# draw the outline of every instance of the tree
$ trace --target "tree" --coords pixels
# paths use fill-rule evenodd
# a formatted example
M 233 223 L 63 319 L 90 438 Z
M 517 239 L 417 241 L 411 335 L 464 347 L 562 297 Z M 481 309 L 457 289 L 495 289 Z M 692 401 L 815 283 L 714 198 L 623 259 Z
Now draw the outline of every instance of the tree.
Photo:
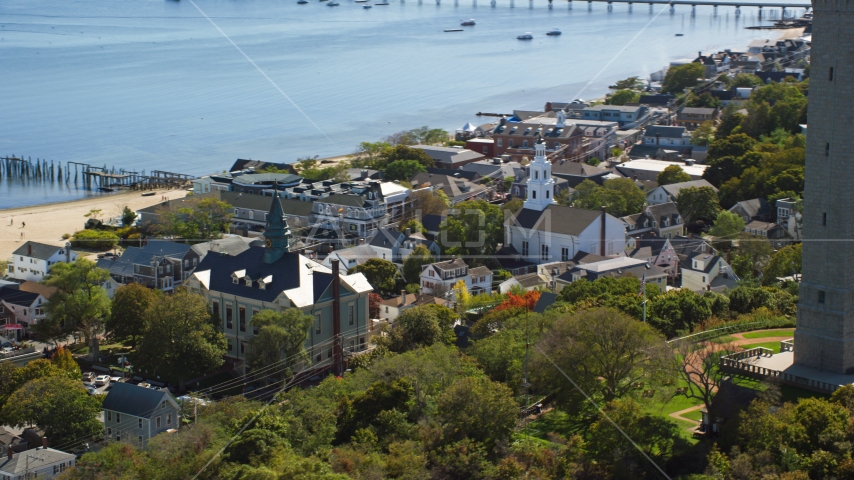
M 413 204 L 417 210 L 420 210 L 420 215 L 445 215 L 449 205 L 449 201 L 445 195 L 434 192 L 427 190 L 421 190 L 412 194 L 412 198 Z
M 408 229 L 413 233 L 426 233 L 426 229 L 421 222 L 413 218 L 407 221 L 401 225 L 400 229 L 403 233 Z
M 364 168 L 374 167 L 377 162 L 382 151 L 391 146 L 385 142 L 361 142 L 356 152 L 349 157 L 351 165 L 355 168 L 366 167 Z
M 686 220 L 694 221 L 701 220 L 705 222 L 710 222 L 717 217 L 721 210 L 719 205 L 717 193 L 711 187 L 689 187 L 680 191 L 676 201 L 678 210 Z
M 19 427 L 30 425 L 37 425 L 45 431 L 45 436 L 51 439 L 55 444 L 94 437 L 103 431 L 103 426 L 97 419 L 101 406 L 98 398 L 89 395 L 80 382 L 69 378 L 59 376 L 36 379 L 28 382 L 13 393 L 0 411 L 0 418 L 3 424 Z
M 436 310 L 422 306 L 417 306 L 403 311 L 396 319 L 391 329 L 388 339 L 388 347 L 391 351 L 402 352 L 443 342 L 445 336 Z
M 741 217 L 734 213 L 724 210 L 722 210 L 718 215 L 709 233 L 716 237 L 732 239 L 744 230 L 745 222 Z
M 471 294 L 469 292 L 464 280 L 460 279 L 455 284 L 452 290 L 455 303 L 455 309 L 458 314 L 462 316 L 467 311 L 472 298 Z
M 677 164 L 669 165 L 657 175 L 657 182 L 659 186 L 691 181 L 691 177 Z
M 692 132 L 691 139 L 692 146 L 707 146 L 711 144 L 714 139 L 715 129 L 715 125 L 713 121 L 704 121 Z
M 457 380 L 439 396 L 437 409 L 440 423 L 443 430 L 443 439 L 449 442 L 470 439 L 483 444 L 489 451 L 497 443 L 507 439 L 515 426 L 517 418 L 517 405 L 513 398 L 513 393 L 507 386 L 485 378 L 468 377 Z
M 750 88 L 764 85 L 761 79 L 757 76 L 753 74 L 747 73 L 743 73 L 741 74 L 737 74 L 732 80 L 731 87 L 738 88 Z
M 451 215 L 443 221 L 440 227 L 439 239 L 444 252 L 453 255 L 460 255 L 476 257 L 472 260 L 478 261 L 481 256 L 489 256 L 494 254 L 498 244 L 502 242 L 504 225 L 504 215 L 500 207 L 491 204 L 483 200 L 466 201 L 455 209 L 450 211 Z
M 759 276 L 769 262 L 774 253 L 774 249 L 766 237 L 743 232 L 738 235 L 738 241 L 737 256 L 746 258 L 750 267 L 750 273 L 755 276 Z M 736 272 L 741 276 L 741 272 Z
M 74 233 L 71 240 L 72 246 L 76 248 L 83 248 L 95 250 L 108 250 L 113 248 L 118 244 L 119 238 L 115 233 L 109 231 L 85 229 Z
M 713 96 L 708 92 L 703 93 L 699 95 L 690 94 L 685 106 L 696 108 L 717 108 L 721 106 L 721 102 Z
M 416 148 L 411 148 L 405 145 L 396 145 L 384 149 L 379 157 L 378 167 L 383 169 L 387 166 L 397 161 L 416 161 L 424 167 L 429 168 L 434 167 L 434 161 L 424 150 Z
M 258 329 L 258 334 L 249 341 L 250 348 L 247 360 L 253 370 L 269 366 L 281 361 L 282 365 L 273 371 L 281 371 L 280 376 L 285 377 L 292 375 L 292 367 L 302 361 L 307 362 L 308 358 L 304 346 L 310 328 L 313 322 L 313 317 L 297 308 L 289 308 L 281 312 L 270 310 L 263 310 L 253 316 L 249 324 Z
M 140 341 L 136 356 L 136 363 L 144 371 L 150 374 L 160 375 L 170 380 L 177 380 L 180 390 L 184 392 L 186 380 L 207 372 L 221 365 L 226 351 L 226 340 L 223 334 L 217 330 L 217 326 L 209 311 L 204 297 L 180 289 L 170 296 L 160 296 L 146 312 L 148 318 L 147 327 Z
M 184 200 L 180 206 L 168 204 L 163 206 L 157 210 L 156 222 L 152 227 L 155 232 L 166 237 L 178 237 L 189 239 L 208 240 L 212 238 L 218 238 L 227 231 L 233 217 L 233 209 L 231 205 L 212 197 Z
M 709 342 L 694 343 L 684 340 L 679 340 L 672 343 L 673 353 L 673 373 L 685 383 L 682 393 L 686 398 L 702 401 L 707 410 L 710 419 L 716 419 L 715 410 L 716 405 L 713 404 L 714 396 L 718 390 L 723 379 L 731 374 L 719 368 L 721 357 L 735 353 L 741 349 L 733 344 L 724 344 Z
M 622 397 L 636 390 L 634 384 L 640 381 L 654 379 L 663 369 L 668 352 L 663 338 L 647 324 L 638 321 L 612 308 L 597 308 L 582 311 L 573 315 L 559 319 L 553 324 L 550 334 L 541 339 L 537 349 L 559 366 L 586 392 L 607 401 Z M 540 359 L 538 367 L 532 370 L 541 372 L 541 379 L 564 403 L 577 397 L 576 391 L 551 364 Z
M 801 273 L 801 258 L 802 244 L 793 244 L 785 247 L 773 254 L 768 264 L 763 271 L 763 284 L 768 285 L 775 283 L 779 277 L 783 277 L 795 275 Z
M 431 251 L 423 245 L 418 245 L 407 258 L 403 261 L 403 272 L 406 282 L 413 283 L 420 283 L 420 275 L 423 269 L 422 267 L 435 261 Z
M 380 305 L 384 299 L 381 296 L 375 293 L 369 293 L 369 315 L 371 319 L 376 319 L 380 318 Z
M 639 93 L 635 91 L 626 89 L 622 89 L 617 91 L 608 97 L 605 104 L 614 105 L 625 105 L 628 103 L 633 103 L 638 101 L 640 97 Z
M 158 292 L 136 283 L 130 283 L 117 289 L 112 300 L 111 313 L 106 323 L 106 330 L 115 338 L 123 338 L 130 337 L 132 349 L 136 349 L 137 338 L 142 335 L 146 327 L 146 313 L 148 309 L 157 299 Z
M 704 77 L 705 73 L 705 67 L 699 63 L 692 62 L 684 65 L 672 67 L 667 71 L 665 78 L 662 84 L 662 91 L 665 93 L 682 93 L 684 89 L 696 86 L 700 78 Z
M 67 377 L 76 380 L 81 379 L 82 375 L 81 369 L 68 348 L 59 347 L 51 357 L 51 363 L 64 373 Z
M 104 321 L 109 318 L 111 305 L 106 291 L 102 286 L 109 278 L 109 271 L 97 267 L 94 262 L 79 257 L 74 263 L 55 263 L 45 280 L 46 285 L 56 287 L 56 290 L 46 304 L 46 318 L 37 324 L 36 333 L 55 340 L 63 337 L 69 332 L 79 332 L 84 336 L 90 348 L 89 353 L 92 358 L 97 358 L 99 349 L 97 336 L 102 332 Z
M 408 181 L 418 173 L 427 171 L 422 164 L 415 160 L 397 160 L 385 166 L 384 170 L 385 178 L 389 180 L 395 180 Z
M 124 226 L 132 226 L 135 221 L 138 217 L 136 213 L 127 206 L 124 206 L 122 213 L 122 222 Z
M 589 180 L 584 181 L 576 187 L 576 192 L 572 205 L 576 207 L 592 210 L 598 210 L 604 205 L 609 214 L 619 217 L 640 212 L 646 200 L 646 196 L 637 186 L 632 179 L 626 178 L 606 180 L 601 187 Z
M 363 273 L 368 281 L 374 289 L 389 292 L 394 291 L 399 273 L 397 268 L 391 261 L 375 258 L 371 258 L 364 263 L 349 269 L 348 274 L 359 273 Z
M 608 88 L 616 90 L 639 90 L 644 88 L 644 82 L 637 76 L 633 76 L 626 79 L 617 81 L 614 85 Z

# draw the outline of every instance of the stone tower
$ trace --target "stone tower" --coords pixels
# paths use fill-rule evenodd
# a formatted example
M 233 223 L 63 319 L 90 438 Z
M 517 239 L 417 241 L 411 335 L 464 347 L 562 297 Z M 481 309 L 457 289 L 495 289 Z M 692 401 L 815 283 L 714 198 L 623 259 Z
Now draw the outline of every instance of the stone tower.
M 535 151 L 535 156 L 533 161 L 529 165 L 529 173 L 527 181 L 527 198 L 523 205 L 523 208 L 532 210 L 543 211 L 548 205 L 556 203 L 553 197 L 554 193 L 554 186 L 555 182 L 550 173 L 551 167 L 551 163 L 546 157 L 546 147 L 542 136 L 539 136 L 534 145 Z
M 803 225 L 802 282 L 800 286 L 794 356 L 794 363 L 837 373 L 854 374 L 854 190 L 850 182 L 854 175 L 854 139 L 849 130 L 854 120 L 854 0 L 813 0 L 814 19 L 811 52 L 808 131 L 807 138 Z

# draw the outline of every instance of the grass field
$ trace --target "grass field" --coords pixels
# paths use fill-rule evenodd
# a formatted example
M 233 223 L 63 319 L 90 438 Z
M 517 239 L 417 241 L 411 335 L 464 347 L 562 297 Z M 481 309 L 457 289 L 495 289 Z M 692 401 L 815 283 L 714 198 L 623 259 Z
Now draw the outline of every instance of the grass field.
M 756 332 L 752 332 L 744 333 L 742 336 L 747 339 L 756 339 L 776 337 L 793 337 L 794 329 L 779 329 L 777 330 L 764 331 Z
M 741 346 L 742 348 L 747 349 L 761 347 L 767 348 L 773 351 L 775 354 L 780 353 L 780 344 L 779 340 L 774 342 L 766 342 L 744 345 Z

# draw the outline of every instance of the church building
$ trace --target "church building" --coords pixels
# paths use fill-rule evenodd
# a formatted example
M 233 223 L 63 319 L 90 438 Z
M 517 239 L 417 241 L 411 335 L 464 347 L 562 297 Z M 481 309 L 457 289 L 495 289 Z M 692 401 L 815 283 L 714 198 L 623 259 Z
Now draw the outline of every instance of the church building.
M 298 253 L 289 251 L 292 236 L 278 198 L 278 192 L 274 190 L 274 200 L 267 216 L 264 247 L 256 246 L 235 255 L 208 253 L 187 281 L 188 290 L 205 296 L 228 341 L 227 358 L 238 371 L 246 371 L 246 359 L 249 352 L 249 341 L 259 330 L 251 325 L 252 317 L 263 310 L 283 311 L 289 308 L 297 308 L 313 316 L 315 321 L 309 331 L 305 346 L 313 365 L 327 364 L 339 368 L 347 357 L 368 348 L 370 330 L 369 307 L 368 299 L 372 289 L 363 274 L 344 275 L 339 273 L 337 263 L 328 268 Z
M 502 253 L 518 256 L 520 260 L 535 264 L 571 260 L 577 253 L 582 252 L 604 256 L 617 255 L 626 249 L 625 226 L 621 220 L 605 212 L 604 208 L 600 211 L 558 205 L 554 198 L 555 181 L 551 174 L 552 163 L 546 158 L 546 144 L 540 136 L 535 143 L 535 156 L 529 167 L 527 197 L 522 209 L 505 219 L 505 247 Z

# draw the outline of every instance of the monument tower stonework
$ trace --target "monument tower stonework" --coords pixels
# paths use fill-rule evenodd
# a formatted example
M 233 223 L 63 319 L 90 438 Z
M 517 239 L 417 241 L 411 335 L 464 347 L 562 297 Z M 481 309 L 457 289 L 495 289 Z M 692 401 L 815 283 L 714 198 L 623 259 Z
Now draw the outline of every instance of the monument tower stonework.
M 854 175 L 854 135 L 850 135 L 850 127 L 854 122 L 854 0 L 813 0 L 814 13 L 811 52 L 808 126 L 806 156 L 803 224 L 802 281 L 800 285 L 797 324 L 795 334 L 794 363 L 836 373 L 854 374 L 854 188 L 850 185 Z

